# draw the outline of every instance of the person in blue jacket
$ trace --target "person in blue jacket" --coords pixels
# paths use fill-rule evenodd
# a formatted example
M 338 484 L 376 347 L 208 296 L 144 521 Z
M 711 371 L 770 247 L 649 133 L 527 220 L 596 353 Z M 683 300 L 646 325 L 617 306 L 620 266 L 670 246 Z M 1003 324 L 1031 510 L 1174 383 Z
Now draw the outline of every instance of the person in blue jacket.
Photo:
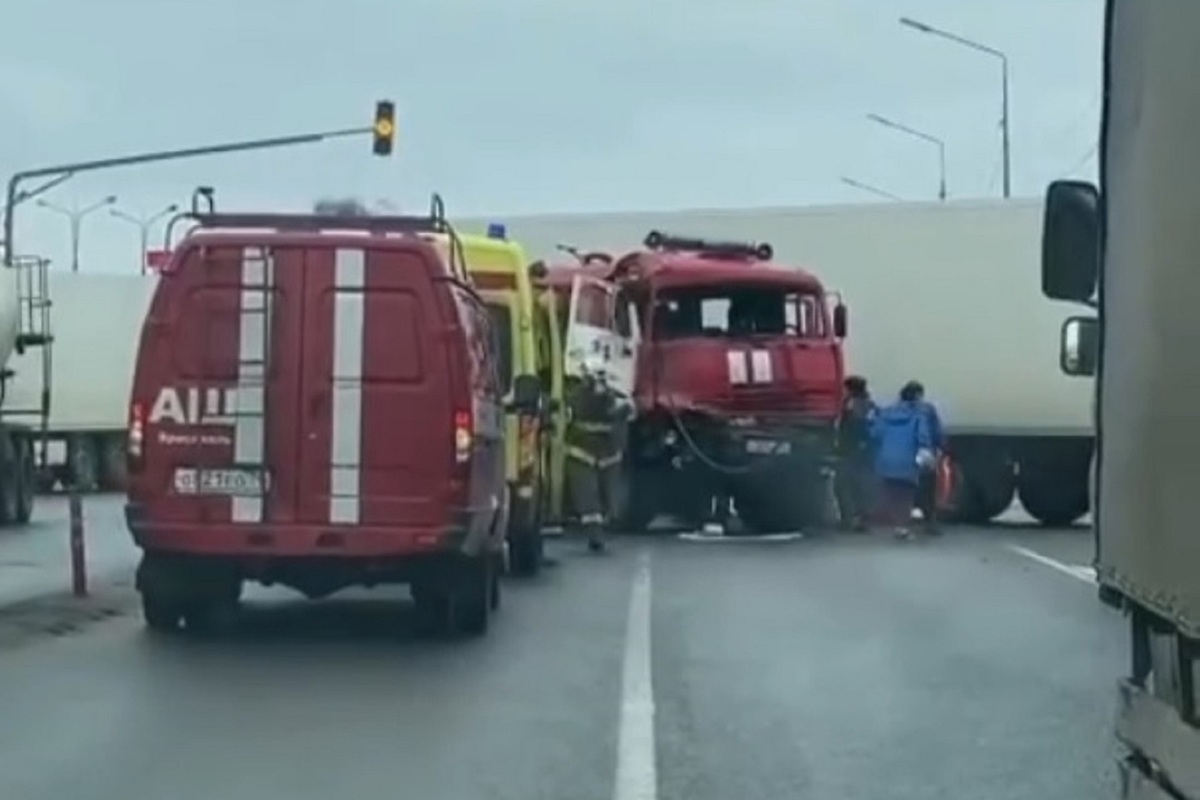
M 910 384 L 902 388 L 898 401 L 880 410 L 872 426 L 872 435 L 875 445 L 875 470 L 882 485 L 883 516 L 898 537 L 909 538 L 912 513 L 923 466 L 932 461 L 933 441 L 929 425 L 929 418 L 920 400 L 920 393 Z
M 946 439 L 942 422 L 935 404 L 928 400 L 924 386 L 919 382 L 914 380 L 905 385 L 911 393 L 915 393 L 917 401 L 925 413 L 929 430 L 934 460 L 929 468 L 921 470 L 916 493 L 915 504 L 921 515 L 927 533 L 936 534 L 940 532 L 937 519 L 938 487 L 937 462 L 944 455 L 946 447 Z

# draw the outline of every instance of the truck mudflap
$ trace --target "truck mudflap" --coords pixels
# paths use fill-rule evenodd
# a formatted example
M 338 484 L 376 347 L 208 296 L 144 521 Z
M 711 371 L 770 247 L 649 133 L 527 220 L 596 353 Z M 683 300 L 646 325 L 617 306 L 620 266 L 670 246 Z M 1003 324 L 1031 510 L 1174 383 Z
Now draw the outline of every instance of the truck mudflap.
M 395 558 L 453 552 L 475 555 L 486 549 L 490 540 L 499 538 L 489 530 L 471 530 L 473 516 L 467 511 L 456 512 L 447 525 L 425 527 L 359 526 L 351 527 L 286 523 L 242 525 L 226 523 L 163 522 L 149 519 L 140 505 L 128 502 L 125 507 L 126 524 L 136 545 L 143 550 L 217 556 L 257 558 L 288 557 Z
M 1118 738 L 1132 753 L 1121 765 L 1124 788 L 1123 796 L 1127 798 L 1156 798 L 1176 800 L 1181 797 L 1200 798 L 1200 730 L 1184 721 L 1177 709 L 1130 680 L 1120 682 L 1116 734 Z M 1189 677 L 1183 684 L 1192 683 Z

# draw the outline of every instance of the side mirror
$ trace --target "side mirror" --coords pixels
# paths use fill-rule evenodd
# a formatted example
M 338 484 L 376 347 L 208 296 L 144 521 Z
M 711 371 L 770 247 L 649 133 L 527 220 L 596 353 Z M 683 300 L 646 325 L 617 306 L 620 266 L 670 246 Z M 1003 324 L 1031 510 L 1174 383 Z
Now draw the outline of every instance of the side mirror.
M 1063 373 L 1072 376 L 1094 376 L 1097 372 L 1099 353 L 1099 320 L 1093 317 L 1072 316 L 1065 320 L 1061 329 L 1060 342 L 1060 367 Z
M 1099 209 L 1100 192 L 1094 184 L 1081 181 L 1061 180 L 1052 182 L 1047 189 L 1043 220 L 1041 268 L 1042 292 L 1047 298 L 1083 303 L 1089 301 L 1095 292 L 1101 257 L 1101 239 Z
M 530 414 L 535 413 L 539 410 L 542 394 L 540 381 L 535 375 L 523 374 L 515 377 L 512 388 L 513 399 L 509 404 L 507 410 L 518 413 Z
M 839 302 L 833 309 L 833 329 L 835 337 L 840 339 L 846 337 L 848 332 L 848 309 L 844 304 Z

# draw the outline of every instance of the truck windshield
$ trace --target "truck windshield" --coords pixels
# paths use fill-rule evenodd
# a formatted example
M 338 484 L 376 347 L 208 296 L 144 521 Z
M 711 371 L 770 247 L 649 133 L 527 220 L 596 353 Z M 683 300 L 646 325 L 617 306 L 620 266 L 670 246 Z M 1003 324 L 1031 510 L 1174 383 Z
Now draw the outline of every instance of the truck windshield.
M 510 310 L 507 305 L 499 303 L 488 303 L 487 307 L 491 320 L 500 362 L 497 366 L 502 389 L 506 394 L 509 390 L 512 382 L 513 352 L 512 319 Z
M 777 287 L 747 286 L 722 286 L 670 290 L 659 293 L 653 309 L 652 328 L 654 338 L 659 340 L 699 337 L 787 336 L 805 338 L 822 338 L 826 336 L 824 306 L 821 296 Z

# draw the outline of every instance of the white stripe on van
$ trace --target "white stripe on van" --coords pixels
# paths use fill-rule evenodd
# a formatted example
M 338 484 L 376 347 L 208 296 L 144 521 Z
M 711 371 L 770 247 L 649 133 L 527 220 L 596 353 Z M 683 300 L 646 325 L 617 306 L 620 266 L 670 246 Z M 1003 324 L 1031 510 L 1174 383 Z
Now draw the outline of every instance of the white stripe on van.
M 757 349 L 751 352 L 751 381 L 757 383 L 770 383 L 773 379 L 773 373 L 771 360 L 769 351 L 765 350 Z
M 239 302 L 238 368 L 236 388 L 236 410 L 234 440 L 234 464 L 260 468 L 264 466 L 265 434 L 265 391 L 266 377 L 264 368 L 270 343 L 267 339 L 270 323 L 270 290 L 273 280 L 273 257 L 270 252 L 259 248 L 244 248 L 242 256 L 241 288 Z M 234 523 L 257 523 L 263 521 L 263 497 L 236 496 L 232 498 L 231 516 Z
M 747 365 L 745 353 L 739 350 L 731 350 L 727 352 L 727 359 L 728 377 L 730 384 L 743 384 L 747 382 Z
M 335 298 L 333 330 L 332 418 L 329 522 L 355 525 L 360 520 L 360 481 L 362 425 L 362 387 L 365 307 L 365 251 L 360 249 L 337 249 L 335 256 Z

